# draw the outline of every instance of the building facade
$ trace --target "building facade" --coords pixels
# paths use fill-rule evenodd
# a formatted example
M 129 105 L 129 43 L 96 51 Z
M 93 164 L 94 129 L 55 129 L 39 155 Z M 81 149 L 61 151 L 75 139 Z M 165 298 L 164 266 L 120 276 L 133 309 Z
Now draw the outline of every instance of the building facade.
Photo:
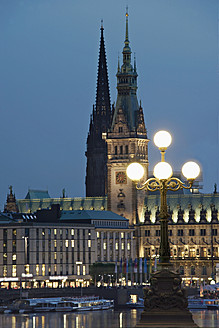
M 0 278 L 1 286 L 9 288 L 26 287 L 48 287 L 69 286 L 73 287 L 82 286 L 89 286 L 91 279 L 89 272 L 91 264 L 98 262 L 110 262 L 114 263 L 120 259 L 133 257 L 134 252 L 133 239 L 133 229 L 130 229 L 128 220 L 111 212 L 103 211 L 60 211 L 58 205 L 54 205 L 50 210 L 39 210 L 36 215 L 28 214 L 11 215 L 1 214 L 0 219 Z
M 219 223 L 218 216 L 219 194 L 193 194 L 187 195 L 180 194 L 176 195 L 169 195 L 167 198 L 170 216 L 169 221 L 169 238 L 171 258 L 175 270 L 179 271 L 183 278 L 187 283 L 194 282 L 201 282 L 203 279 L 207 284 L 212 279 L 216 280 L 216 266 L 219 261 Z M 145 200 L 145 205 L 142 220 L 135 232 L 138 237 L 139 243 L 139 257 L 145 257 L 154 263 L 156 257 L 159 262 L 160 231 L 159 216 L 159 196 L 149 195 Z

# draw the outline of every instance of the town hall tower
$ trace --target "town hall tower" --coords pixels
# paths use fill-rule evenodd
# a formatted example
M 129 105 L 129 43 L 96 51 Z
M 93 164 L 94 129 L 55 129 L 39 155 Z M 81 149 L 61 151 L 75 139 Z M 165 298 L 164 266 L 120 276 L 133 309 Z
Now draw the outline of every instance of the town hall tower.
M 144 166 L 145 170 L 144 181 L 147 177 L 148 173 L 148 143 L 146 127 L 145 127 L 143 110 L 141 104 L 139 105 L 137 97 L 137 80 L 136 61 L 134 58 L 134 68 L 131 63 L 131 51 L 128 32 L 128 12 L 126 12 L 126 22 L 125 45 L 123 49 L 123 61 L 122 66 L 118 62 L 117 81 L 117 99 L 111 127 L 107 134 L 106 141 L 107 141 L 108 155 L 107 167 L 108 175 L 108 191 L 107 196 L 108 210 L 112 211 L 128 218 L 131 224 L 138 224 L 138 215 L 141 210 L 141 199 L 143 203 L 143 198 L 142 192 L 137 192 L 135 186 L 131 180 L 127 177 L 126 172 L 127 166 L 132 162 L 136 161 L 140 163 Z

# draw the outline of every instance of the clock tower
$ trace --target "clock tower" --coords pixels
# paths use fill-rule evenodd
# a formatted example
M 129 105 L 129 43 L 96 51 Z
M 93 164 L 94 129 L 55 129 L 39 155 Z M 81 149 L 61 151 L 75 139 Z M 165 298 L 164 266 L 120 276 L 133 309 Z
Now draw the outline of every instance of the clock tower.
M 148 143 L 147 132 L 145 127 L 143 110 L 141 104 L 139 105 L 137 97 L 137 80 L 136 61 L 134 58 L 134 68 L 131 63 L 131 49 L 129 45 L 128 26 L 128 14 L 126 11 L 126 22 L 125 45 L 123 49 L 123 60 L 122 67 L 118 62 L 117 81 L 117 99 L 112 121 L 111 127 L 106 135 L 107 148 L 108 194 L 108 209 L 128 218 L 131 224 L 136 224 L 141 216 L 143 207 L 144 195 L 144 191 L 137 191 L 132 181 L 127 177 L 126 172 L 127 166 L 132 162 L 136 161 L 142 164 L 145 170 L 144 181 L 147 177 L 148 173 Z

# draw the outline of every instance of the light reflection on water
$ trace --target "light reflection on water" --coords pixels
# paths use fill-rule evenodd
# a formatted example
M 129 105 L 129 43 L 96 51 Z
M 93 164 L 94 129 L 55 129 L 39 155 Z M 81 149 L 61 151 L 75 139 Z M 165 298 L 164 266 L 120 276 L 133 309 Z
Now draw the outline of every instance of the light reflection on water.
M 128 328 L 135 327 L 136 323 L 140 320 L 141 309 L 133 309 L 129 310 L 113 311 L 115 310 L 83 312 L 79 313 L 75 312 L 69 313 L 53 313 L 23 314 L 11 314 L 0 315 L 0 327 L 9 328 Z M 219 327 L 219 311 L 192 311 L 194 320 L 200 327 L 207 328 Z

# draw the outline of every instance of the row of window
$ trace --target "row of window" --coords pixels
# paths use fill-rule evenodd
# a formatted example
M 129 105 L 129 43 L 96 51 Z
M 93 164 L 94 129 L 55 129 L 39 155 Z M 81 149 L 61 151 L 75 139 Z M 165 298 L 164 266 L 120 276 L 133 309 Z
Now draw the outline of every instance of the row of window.
M 182 248 L 178 247 L 177 249 L 172 247 L 171 246 L 170 252 L 170 256 L 173 257 L 183 257 L 181 258 L 188 257 L 193 257 L 191 258 L 200 257 L 205 257 L 203 258 L 211 257 L 213 254 L 213 257 L 218 257 L 219 253 L 218 251 L 218 247 L 213 247 L 213 249 L 209 248 L 201 247 L 202 248 L 189 247 L 191 248 L 185 247 L 187 248 Z M 145 257 L 149 257 L 160 254 L 159 253 L 159 249 L 157 248 L 153 249 L 149 248 L 146 248 L 145 251 Z
M 206 266 L 202 266 L 201 271 L 201 275 L 207 275 L 207 270 Z M 190 275 L 193 276 L 196 274 L 196 271 L 194 266 L 191 266 L 190 271 Z M 181 275 L 184 275 L 185 273 L 184 266 L 180 266 L 179 270 L 179 274 Z
M 76 265 L 76 271 L 74 265 L 69 266 L 67 265 L 63 266 L 59 266 L 58 269 L 56 264 L 54 264 L 53 267 L 54 275 L 66 275 L 72 274 L 73 275 L 75 274 L 79 276 L 88 274 L 88 272 L 86 272 L 86 266 L 84 265 Z M 38 263 L 35 267 L 35 272 L 36 276 L 39 276 L 41 271 L 41 275 L 44 276 L 47 274 L 49 275 L 51 274 L 51 269 L 50 265 L 48 268 L 48 272 L 46 274 L 46 265 L 44 264 L 40 265 Z M 12 277 L 16 277 L 17 275 L 17 267 L 16 265 L 12 265 Z M 4 266 L 3 269 L 3 277 L 7 277 L 8 273 L 7 266 Z M 24 269 L 25 273 L 24 271 L 25 274 L 30 274 L 30 269 L 29 265 L 26 265 Z
M 101 221 L 94 220 L 92 223 L 94 223 L 96 227 L 98 226 L 102 226 L 106 227 L 107 226 L 112 227 L 116 226 L 117 227 L 128 227 L 128 222 L 114 221 L 105 221 L 101 220 Z
M 108 246 L 111 250 L 114 246 L 115 248 L 115 250 L 118 250 L 119 248 L 119 243 L 117 242 L 116 241 L 115 246 L 111 243 L 108 245 Z M 103 244 L 103 249 L 105 250 L 107 249 L 107 244 L 105 241 Z M 123 241 L 121 244 L 121 249 L 124 250 L 125 248 L 125 244 Z M 129 241 L 127 244 L 127 250 L 129 251 L 131 248 Z M 100 245 L 98 242 L 98 250 L 100 253 L 101 248 L 100 250 Z
M 129 154 L 128 149 L 128 145 L 122 146 L 123 145 L 119 146 L 115 146 L 115 155 L 121 154 L 120 155 L 124 154 L 128 155 Z M 121 126 L 120 128 L 119 126 L 119 132 L 122 132 L 123 131 Z
M 123 239 L 125 238 L 125 234 L 124 232 L 118 233 L 120 232 L 109 232 L 108 234 L 109 238 L 109 239 L 113 239 L 115 236 L 115 239 L 119 239 L 119 238 Z M 103 239 L 106 239 L 107 237 L 107 233 L 105 232 L 103 232 L 102 235 Z M 99 232 L 97 232 L 97 238 L 101 238 L 101 233 Z M 126 233 L 127 238 L 128 240 L 131 236 L 131 234 L 130 233 Z
M 185 235 L 185 230 L 183 229 L 178 229 L 177 232 L 177 236 L 185 236 L 186 234 Z M 193 229 L 189 229 L 189 236 L 195 236 L 195 232 L 198 230 Z M 206 236 L 206 229 L 200 229 L 199 234 L 201 236 Z M 145 236 L 149 237 L 150 235 L 151 237 L 151 231 L 149 230 L 145 230 Z M 212 229 L 212 236 L 217 236 L 217 229 Z M 160 236 L 160 230 L 156 230 L 155 232 L 155 236 Z M 168 230 L 169 237 L 173 235 L 173 231 L 172 230 Z
M 42 236 L 42 240 L 44 237 L 45 239 L 46 231 L 50 239 L 51 237 L 52 232 L 53 234 L 55 239 L 59 236 L 61 240 L 65 234 L 66 237 L 64 238 L 68 239 L 69 234 L 69 232 L 71 236 L 75 236 L 76 234 L 79 238 L 81 235 L 82 234 L 84 238 L 88 236 L 88 237 L 91 236 L 91 231 L 89 228 L 88 230 L 82 229 L 54 229 L 46 228 L 48 229 L 43 228 L 41 229 L 37 228 L 35 229 L 36 233 L 36 239 L 40 239 L 40 235 Z M 5 243 L 8 239 L 8 229 L 3 229 L 3 240 Z M 24 232 L 24 236 L 22 236 L 22 238 L 29 237 L 30 228 L 25 228 Z M 17 229 L 12 229 L 12 239 L 15 240 L 16 240 L 17 233 Z

